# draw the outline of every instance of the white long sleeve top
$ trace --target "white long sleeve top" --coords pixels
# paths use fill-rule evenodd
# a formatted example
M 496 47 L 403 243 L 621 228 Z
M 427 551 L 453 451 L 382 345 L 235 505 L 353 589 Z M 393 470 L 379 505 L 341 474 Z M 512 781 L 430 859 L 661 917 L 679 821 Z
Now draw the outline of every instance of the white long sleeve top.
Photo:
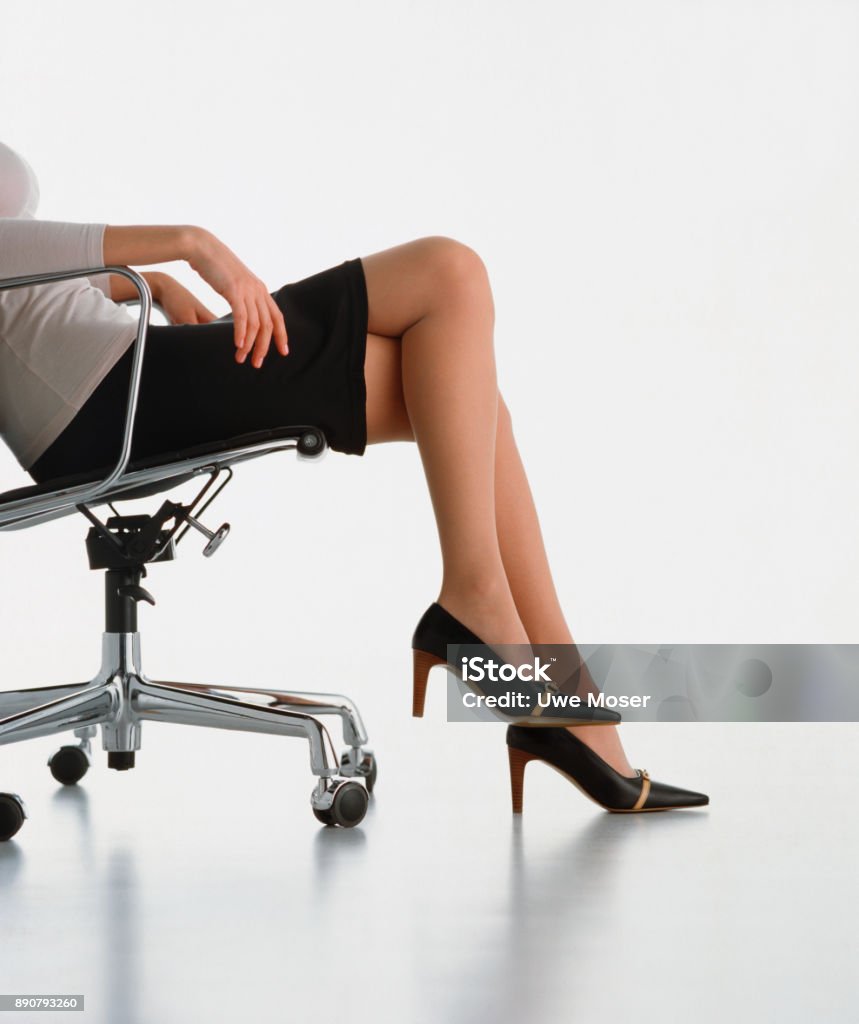
M 109 299 L 109 275 L 93 277 L 0 291 L 0 434 L 24 469 L 28 469 L 64 429 L 135 338 L 137 325 L 123 308 Z M 34 215 L 39 196 L 38 184 L 30 166 L 16 153 L 0 142 L 0 279 L 32 274 L 104 266 L 103 247 L 104 224 L 35 220 Z

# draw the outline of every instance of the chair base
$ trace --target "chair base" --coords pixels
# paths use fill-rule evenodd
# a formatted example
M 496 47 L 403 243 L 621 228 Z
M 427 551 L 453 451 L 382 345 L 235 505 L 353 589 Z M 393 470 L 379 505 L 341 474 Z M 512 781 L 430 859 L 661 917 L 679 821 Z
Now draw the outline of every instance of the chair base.
M 229 531 L 229 523 L 211 531 L 196 519 L 225 485 L 212 487 L 224 467 L 228 483 L 233 471 L 222 461 L 238 459 L 242 453 L 238 448 L 197 468 L 209 470 L 210 479 L 190 502 L 167 500 L 151 515 L 121 515 L 117 513 L 102 523 L 85 503 L 75 506 L 92 524 L 86 539 L 90 569 L 105 570 L 105 621 L 100 672 L 88 682 L 0 693 L 0 746 L 72 729 L 80 744 L 62 747 L 47 762 L 55 779 L 66 784 L 78 783 L 91 765 L 90 741 L 100 727 L 110 769 L 129 770 L 135 766 L 135 753 L 140 749 L 142 723 L 147 720 L 300 737 L 309 744 L 310 768 L 317 781 L 311 794 L 311 809 L 320 822 L 352 828 L 363 819 L 376 776 L 375 755 L 366 748 L 367 734 L 356 706 L 344 695 L 151 680 L 142 673 L 137 608 L 139 601 L 155 604 L 155 599 L 141 584 L 148 563 L 173 561 L 178 544 L 191 526 L 209 539 L 203 554 L 212 555 Z M 22 826 L 27 812 L 19 795 L 0 793 L 0 842 L 10 839 Z M 314 428 L 293 428 L 298 449 L 316 455 L 325 449 L 324 436 Z M 339 715 L 346 747 L 338 761 L 329 733 L 316 717 Z
M 89 682 L 0 693 L 0 746 L 73 729 L 80 742 L 78 762 L 83 771 L 53 765 L 57 753 L 48 762 L 59 781 L 77 782 L 91 762 L 90 741 L 100 728 L 109 766 L 122 771 L 134 767 L 134 755 L 141 747 L 142 724 L 145 720 L 300 737 L 308 741 L 311 773 L 318 778 L 309 802 L 318 820 L 351 828 L 363 818 L 377 770 L 373 752 L 366 748 L 367 734 L 356 705 L 343 694 L 293 691 L 151 680 L 141 670 L 140 633 L 136 632 L 105 632 L 102 636 L 102 662 L 98 674 Z M 345 749 L 339 759 L 327 729 L 316 716 L 339 716 Z M 11 838 L 3 827 L 4 815 L 0 806 L 0 840 Z M 0 794 L 21 804 L 21 825 L 26 814 L 22 801 L 13 794 Z

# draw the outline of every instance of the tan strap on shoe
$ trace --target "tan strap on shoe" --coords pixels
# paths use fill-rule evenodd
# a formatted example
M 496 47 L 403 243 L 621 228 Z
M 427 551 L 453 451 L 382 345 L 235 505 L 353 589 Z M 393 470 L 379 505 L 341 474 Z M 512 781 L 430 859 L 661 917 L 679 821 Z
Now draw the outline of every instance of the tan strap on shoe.
M 642 781 L 642 787 L 638 799 L 630 810 L 637 811 L 643 808 L 647 800 L 651 786 L 649 774 L 646 769 L 637 769 Z
M 532 710 L 529 717 L 538 717 L 542 715 L 545 709 L 543 706 L 538 703 Z M 544 691 L 548 693 L 558 693 L 558 687 L 553 683 L 549 682 L 544 687 Z

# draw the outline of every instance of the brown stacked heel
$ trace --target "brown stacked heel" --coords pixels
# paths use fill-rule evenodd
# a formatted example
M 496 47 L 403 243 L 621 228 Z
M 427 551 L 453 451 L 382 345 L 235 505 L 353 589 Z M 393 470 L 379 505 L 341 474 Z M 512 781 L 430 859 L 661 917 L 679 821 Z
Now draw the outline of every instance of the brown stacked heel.
M 521 814 L 523 805 L 524 770 L 527 763 L 532 760 L 538 759 L 535 755 L 513 747 L 508 746 L 508 753 L 513 814 Z
M 430 670 L 435 666 L 447 664 L 444 659 L 425 651 L 413 649 L 413 704 L 412 713 L 413 717 L 422 718 L 424 713 L 426 690 Z

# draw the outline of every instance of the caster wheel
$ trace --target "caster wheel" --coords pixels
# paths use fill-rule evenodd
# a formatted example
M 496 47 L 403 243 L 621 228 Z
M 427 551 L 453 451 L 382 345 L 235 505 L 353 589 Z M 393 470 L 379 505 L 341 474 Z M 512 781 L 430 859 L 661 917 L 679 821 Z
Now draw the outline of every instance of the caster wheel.
M 340 786 L 335 794 L 334 802 L 330 810 L 334 824 L 347 828 L 354 827 L 364 818 L 368 805 L 368 797 L 367 790 L 358 783 L 349 781 Z
M 20 797 L 14 794 L 0 793 L 0 843 L 12 838 L 21 828 L 27 815 Z
M 313 808 L 313 813 L 319 821 L 326 825 L 347 828 L 354 827 L 362 821 L 366 813 L 369 798 L 365 787 L 356 782 L 348 781 L 340 784 L 336 789 L 331 807 L 323 810 Z
M 82 748 L 75 746 L 63 746 L 51 757 L 48 763 L 51 773 L 56 780 L 64 785 L 73 785 L 80 781 L 88 771 L 90 763 L 86 753 Z
M 314 816 L 323 824 L 328 826 L 334 824 L 330 809 L 323 810 L 319 810 L 315 808 L 312 808 Z

